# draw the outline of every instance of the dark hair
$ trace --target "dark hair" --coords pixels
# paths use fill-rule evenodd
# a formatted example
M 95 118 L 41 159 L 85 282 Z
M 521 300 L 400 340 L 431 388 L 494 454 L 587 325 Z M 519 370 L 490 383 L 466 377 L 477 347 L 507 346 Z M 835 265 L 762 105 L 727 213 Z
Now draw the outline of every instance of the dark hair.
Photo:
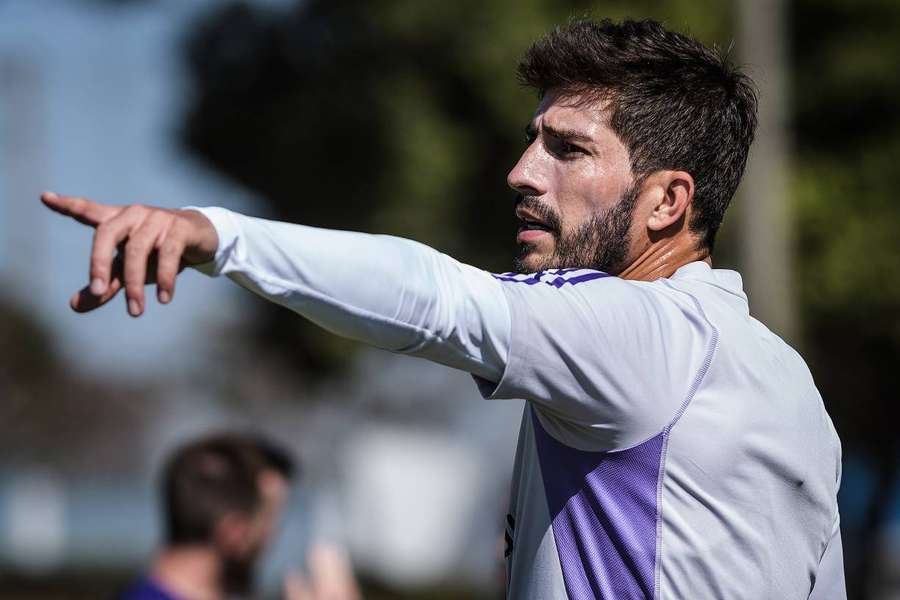
M 742 176 L 756 127 L 757 98 L 752 81 L 729 62 L 727 57 L 687 36 L 667 30 L 659 23 L 651 20 L 622 22 L 580 20 L 551 32 L 530 46 L 518 67 L 519 79 L 526 85 L 537 89 L 541 96 L 552 90 L 567 98 L 609 102 L 611 128 L 629 150 L 633 174 L 638 177 L 663 169 L 685 170 L 696 180 L 690 231 L 701 233 L 701 245 L 712 250 L 716 233 Z
M 163 471 L 163 500 L 167 542 L 172 545 L 209 543 L 212 539 L 216 524 L 226 514 L 233 512 L 252 514 L 260 508 L 259 475 L 270 468 L 288 480 L 293 476 L 294 466 L 289 454 L 271 442 L 258 436 L 237 434 L 217 434 L 206 437 L 182 447 L 172 455 Z

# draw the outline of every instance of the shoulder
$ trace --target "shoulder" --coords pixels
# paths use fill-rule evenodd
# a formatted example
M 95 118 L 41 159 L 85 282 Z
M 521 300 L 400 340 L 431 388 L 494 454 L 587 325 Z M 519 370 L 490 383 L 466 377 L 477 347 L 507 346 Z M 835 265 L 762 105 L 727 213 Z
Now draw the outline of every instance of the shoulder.
M 508 296 L 525 296 L 551 302 L 572 299 L 579 299 L 607 304 L 632 300 L 642 297 L 653 300 L 658 286 L 653 283 L 628 281 L 601 271 L 586 269 L 553 269 L 529 274 L 504 273 L 491 275 L 498 280 Z
M 587 269 L 555 269 L 531 274 L 502 273 L 492 275 L 499 281 L 510 305 L 513 320 L 525 320 L 540 317 L 543 321 L 574 320 L 589 320 L 613 329 L 621 328 L 623 334 L 632 335 L 641 329 L 643 324 L 656 330 L 662 322 L 693 322 L 701 329 L 705 329 L 705 321 L 699 304 L 693 296 L 666 284 L 664 280 L 649 282 L 630 281 L 599 271 Z

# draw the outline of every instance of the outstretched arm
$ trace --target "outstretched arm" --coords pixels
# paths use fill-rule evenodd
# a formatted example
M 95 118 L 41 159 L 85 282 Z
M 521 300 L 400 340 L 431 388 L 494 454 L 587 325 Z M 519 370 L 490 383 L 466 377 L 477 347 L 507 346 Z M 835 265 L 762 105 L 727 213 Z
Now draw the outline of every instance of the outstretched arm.
M 250 218 L 220 209 L 168 210 L 141 206 L 122 207 L 103 205 L 83 199 L 44 194 L 43 200 L 50 208 L 96 228 L 90 266 L 90 285 L 71 298 L 72 307 L 81 313 L 106 303 L 124 287 L 131 315 L 139 316 L 145 308 L 144 285 L 156 281 L 160 302 L 167 303 L 174 295 L 176 274 L 185 266 L 197 266 L 213 275 L 224 274 L 246 288 L 287 307 L 335 333 L 386 349 L 424 357 L 474 374 L 489 381 L 499 381 L 508 351 L 510 315 L 500 283 L 486 272 L 458 262 L 423 245 L 399 238 L 328 230 Z
M 609 447 L 626 447 L 661 431 L 703 377 L 716 345 L 716 333 L 690 298 L 661 294 L 657 288 L 584 269 L 552 270 L 531 275 L 495 276 L 459 262 L 421 244 L 395 237 L 336 231 L 251 218 L 222 209 L 167 210 L 140 206 L 118 207 L 46 194 L 43 201 L 55 210 L 96 228 L 90 268 L 90 285 L 74 296 L 71 305 L 78 311 L 92 310 L 106 302 L 124 287 L 131 315 L 139 316 L 145 307 L 144 285 L 156 281 L 161 302 L 171 301 L 176 274 L 185 266 L 194 266 L 212 275 L 224 275 L 269 300 L 284 305 L 334 333 L 392 351 L 423 357 L 477 375 L 482 394 L 494 398 L 517 398 L 533 401 L 555 417 L 599 431 Z M 649 377 L 647 364 L 664 365 Z

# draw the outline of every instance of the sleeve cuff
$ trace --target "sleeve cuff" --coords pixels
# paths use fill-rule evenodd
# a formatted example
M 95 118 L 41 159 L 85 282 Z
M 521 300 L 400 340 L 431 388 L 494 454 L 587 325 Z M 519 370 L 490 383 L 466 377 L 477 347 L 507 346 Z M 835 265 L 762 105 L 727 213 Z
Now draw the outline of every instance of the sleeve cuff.
M 218 246 L 214 259 L 206 263 L 191 266 L 193 269 L 212 277 L 219 276 L 223 271 L 238 240 L 239 228 L 235 219 L 234 213 L 226 209 L 218 207 L 202 207 L 186 206 L 182 210 L 192 210 L 200 213 L 210 220 L 216 231 L 218 239 Z

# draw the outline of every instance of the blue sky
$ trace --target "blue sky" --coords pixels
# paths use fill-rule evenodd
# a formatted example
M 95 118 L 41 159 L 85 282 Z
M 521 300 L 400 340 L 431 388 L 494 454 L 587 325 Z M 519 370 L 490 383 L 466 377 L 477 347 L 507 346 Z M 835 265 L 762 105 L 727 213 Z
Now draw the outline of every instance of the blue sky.
M 0 276 L 4 291 L 25 303 L 57 335 L 64 354 L 88 370 L 117 375 L 148 374 L 190 366 L 192 359 L 203 356 L 212 331 L 237 318 L 243 292 L 224 282 L 211 282 L 192 272 L 180 280 L 175 303 L 165 308 L 152 304 L 146 316 L 136 321 L 126 316 L 123 301 L 88 316 L 77 316 L 66 307 L 69 295 L 86 283 L 90 231 L 44 210 L 37 199 L 44 188 L 116 203 L 139 202 L 168 206 L 219 205 L 253 212 L 255 198 L 197 163 L 178 146 L 175 133 L 189 89 L 178 47 L 192 19 L 220 3 L 213 0 L 169 0 L 114 7 L 75 0 L 14 0 L 0 3 L 0 71 L 4 79 L 0 94 Z M 289 2 L 270 0 L 261 4 L 277 5 Z

